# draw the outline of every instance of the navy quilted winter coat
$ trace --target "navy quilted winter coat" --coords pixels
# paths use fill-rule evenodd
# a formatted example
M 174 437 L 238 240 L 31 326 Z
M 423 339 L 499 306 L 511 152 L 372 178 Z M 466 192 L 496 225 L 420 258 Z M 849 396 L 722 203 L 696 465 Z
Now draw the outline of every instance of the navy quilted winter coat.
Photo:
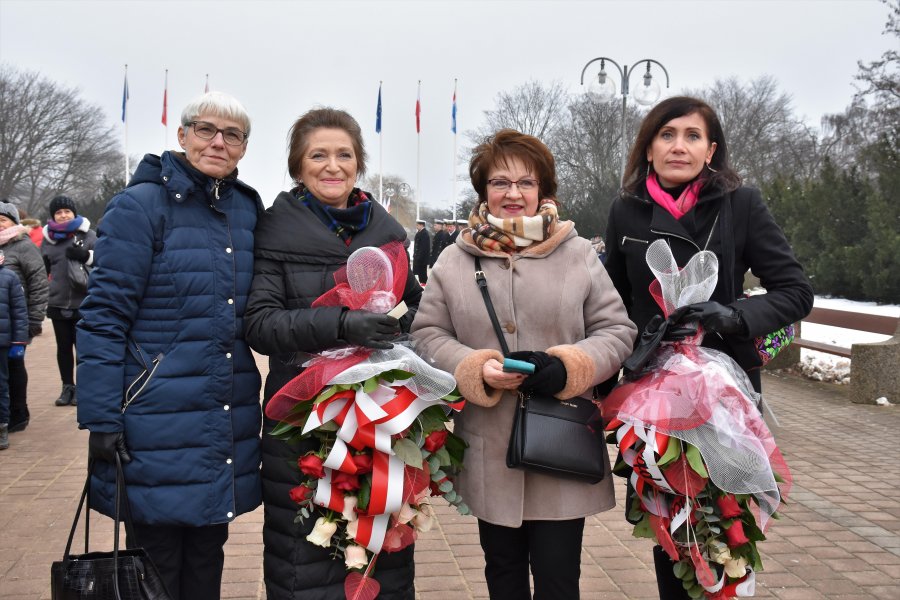
M 87 298 L 81 306 L 82 319 L 78 325 L 78 420 L 82 427 L 101 432 L 123 431 L 133 460 L 124 468 L 135 523 L 198 526 L 230 522 L 239 514 L 253 510 L 261 503 L 259 438 L 261 425 L 259 394 L 261 380 L 253 356 L 243 337 L 243 317 L 253 272 L 253 230 L 263 207 L 256 191 L 234 178 L 216 181 L 193 169 L 180 155 L 168 152 L 159 157 L 146 155 L 127 188 L 111 199 L 101 223 Z M 92 506 L 111 515 L 114 495 L 114 466 L 98 463 L 92 485 Z M 129 403 L 122 409 L 126 389 L 137 382 L 127 395 Z

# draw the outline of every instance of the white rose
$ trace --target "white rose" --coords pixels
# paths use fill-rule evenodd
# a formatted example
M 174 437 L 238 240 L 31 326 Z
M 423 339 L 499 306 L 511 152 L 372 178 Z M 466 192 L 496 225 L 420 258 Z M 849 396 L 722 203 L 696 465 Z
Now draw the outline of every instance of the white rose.
M 431 530 L 433 526 L 435 518 L 435 514 L 431 505 L 427 500 L 424 500 L 418 504 L 418 511 L 412 520 L 412 523 L 419 532 L 426 532 Z
M 344 508 L 342 514 L 343 519 L 349 523 L 357 520 L 357 515 L 355 509 L 357 505 L 358 499 L 356 496 L 349 495 L 344 497 Z
M 738 579 L 744 576 L 746 573 L 747 560 L 742 557 L 730 560 L 725 562 L 725 571 L 728 576 L 734 579 Z
M 346 527 L 346 534 L 348 538 L 355 539 L 358 532 L 359 521 L 358 519 L 348 523 Z
M 407 503 L 404 503 L 397 515 L 397 519 L 399 523 L 403 524 L 407 524 L 415 517 L 417 513 L 416 509 Z
M 710 560 L 718 564 L 724 565 L 726 562 L 732 560 L 732 556 L 726 543 L 716 540 L 715 540 L 710 543 L 709 552 Z
M 327 548 L 331 545 L 331 538 L 337 530 L 337 523 L 328 521 L 325 517 L 319 517 L 316 522 L 312 532 L 305 537 L 310 543 Z
M 351 544 L 346 547 L 345 552 L 345 564 L 347 569 L 361 569 L 366 567 L 368 563 L 368 556 L 365 548 L 355 544 Z

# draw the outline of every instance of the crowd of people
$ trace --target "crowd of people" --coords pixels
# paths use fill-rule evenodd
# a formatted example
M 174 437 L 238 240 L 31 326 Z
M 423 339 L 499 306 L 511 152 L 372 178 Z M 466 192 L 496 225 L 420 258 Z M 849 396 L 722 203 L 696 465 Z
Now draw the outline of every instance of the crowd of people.
M 299 116 L 290 129 L 286 165 L 294 184 L 266 209 L 255 190 L 238 178 L 238 165 L 248 149 L 252 121 L 238 99 L 213 91 L 192 100 L 181 113 L 177 150 L 144 157 L 125 188 L 110 200 L 96 233 L 70 196 L 53 197 L 43 229 L 23 218 L 12 201 L 0 201 L 0 449 L 29 424 L 25 350 L 48 316 L 53 324 L 62 389 L 56 406 L 76 406 L 79 426 L 90 431 L 91 506 L 109 516 L 115 512 L 117 473 L 123 474 L 135 526 L 126 543 L 146 548 L 173 599 L 219 599 L 229 522 L 263 504 L 264 576 L 268 599 L 344 599 L 345 566 L 329 550 L 308 541 L 314 519 L 299 520 L 291 492 L 302 479 L 296 458 L 318 449 L 309 439 L 285 441 L 269 434 L 279 425 L 262 414 L 274 394 L 302 371 L 309 355 L 353 346 L 382 350 L 406 338 L 433 366 L 453 374 L 466 403 L 453 429 L 469 445 L 456 486 L 477 520 L 491 599 L 578 599 L 584 518 L 616 506 L 612 477 L 593 483 L 507 467 L 504 459 L 519 395 L 535 391 L 564 400 L 609 392 L 645 329 L 662 311 L 647 289 L 652 277 L 644 256 L 649 243 L 664 239 L 680 266 L 700 250 L 710 250 L 719 258 L 719 281 L 711 300 L 687 307 L 677 325 L 698 321 L 710 332 L 703 343 L 736 358 L 754 337 L 795 322 L 811 310 L 813 290 L 757 190 L 746 188 L 731 166 L 722 128 L 712 107 L 693 97 L 669 97 L 648 113 L 638 132 L 604 238 L 580 237 L 574 222 L 561 218 L 555 158 L 541 139 L 509 129 L 499 130 L 474 149 L 468 170 L 478 198 L 465 219 L 417 223 L 402 299 L 408 311 L 401 316 L 313 303 L 334 285 L 334 275 L 358 248 L 408 241 L 405 229 L 357 183 L 365 173 L 367 156 L 358 122 L 342 109 L 318 108 Z M 383 600 L 412 600 L 415 596 L 414 544 L 380 555 L 374 574 Z M 655 552 L 660 599 L 688 598 L 659 547 Z M 477 289 L 476 270 L 489 282 L 499 328 L 495 330 Z M 741 280 L 750 268 L 769 293 L 745 299 Z M 535 369 L 529 375 L 504 369 L 505 347 Z M 263 383 L 250 349 L 269 357 L 269 374 Z M 759 373 L 741 364 L 759 390 Z

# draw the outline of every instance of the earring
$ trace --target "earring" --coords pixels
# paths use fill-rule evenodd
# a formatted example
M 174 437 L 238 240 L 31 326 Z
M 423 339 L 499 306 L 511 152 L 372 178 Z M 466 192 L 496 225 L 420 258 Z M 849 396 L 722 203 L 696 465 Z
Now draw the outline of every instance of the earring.
M 646 171 L 646 178 L 649 178 L 650 173 L 651 169 L 652 163 L 648 161 Z
M 706 165 L 707 169 L 713 173 L 717 173 L 718 171 L 710 166 L 710 162 L 707 162 Z

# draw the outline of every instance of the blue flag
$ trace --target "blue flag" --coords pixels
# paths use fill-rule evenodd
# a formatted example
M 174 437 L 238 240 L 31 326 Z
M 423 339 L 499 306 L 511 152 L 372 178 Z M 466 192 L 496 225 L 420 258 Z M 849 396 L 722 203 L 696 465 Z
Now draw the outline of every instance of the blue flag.
M 377 106 L 376 113 L 376 133 L 381 133 L 382 123 L 382 107 L 381 84 L 380 82 L 379 87 Z
M 126 122 L 127 106 L 127 102 L 129 98 L 129 94 L 127 78 L 127 73 L 126 73 L 124 81 L 123 95 L 122 102 L 122 114 L 121 118 L 123 123 Z

